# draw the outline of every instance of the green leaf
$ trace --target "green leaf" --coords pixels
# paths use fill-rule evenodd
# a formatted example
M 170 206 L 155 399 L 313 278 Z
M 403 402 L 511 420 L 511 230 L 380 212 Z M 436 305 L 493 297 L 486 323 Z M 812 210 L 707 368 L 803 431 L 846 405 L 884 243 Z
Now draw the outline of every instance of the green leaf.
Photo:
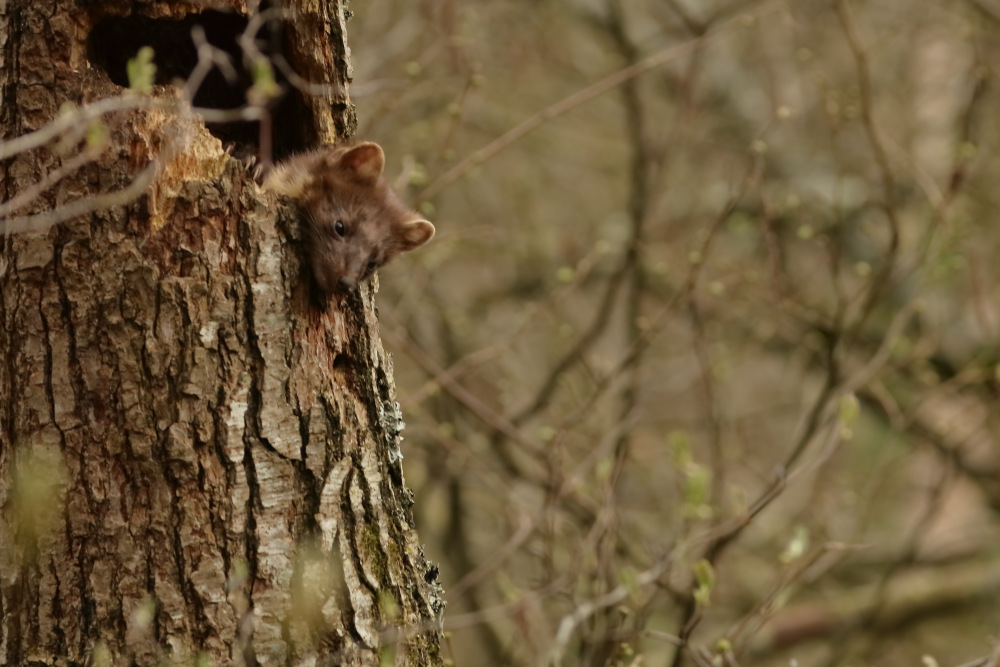
M 688 464 L 685 470 L 684 502 L 686 508 L 692 508 L 702 512 L 702 506 L 707 505 L 710 495 L 712 476 L 711 471 L 706 467 L 693 462 Z
M 779 557 L 780 562 L 787 564 L 799 559 L 804 554 L 808 547 L 809 543 L 809 537 L 808 530 L 803 526 L 796 526 L 791 539 L 783 552 Z
M 109 133 L 107 128 L 103 122 L 99 119 L 94 119 L 89 125 L 87 129 L 86 140 L 86 148 L 94 153 L 98 153 L 102 152 L 109 142 Z
M 145 46 L 140 48 L 135 57 L 129 60 L 127 64 L 127 73 L 130 89 L 136 92 L 146 94 L 151 93 L 153 84 L 155 80 L 156 66 L 153 62 L 154 52 L 151 46 Z
M 251 70 L 253 84 L 247 92 L 247 100 L 252 105 L 263 106 L 280 94 L 281 90 L 276 81 L 273 69 L 270 62 L 265 58 L 258 58 L 252 63 Z
M 679 429 L 668 434 L 668 441 L 671 447 L 675 465 L 679 468 L 685 468 L 692 460 L 691 447 L 687 432 Z
M 705 607 L 709 606 L 711 593 L 716 583 L 716 576 L 713 567 L 709 561 L 705 559 L 701 559 L 695 563 L 693 570 L 695 580 L 697 584 L 694 594 L 694 599 L 699 606 Z
M 853 426 L 859 416 L 860 410 L 860 404 L 855 394 L 851 393 L 844 395 L 841 399 L 840 404 L 839 423 L 841 436 L 846 440 L 850 439 L 853 434 Z

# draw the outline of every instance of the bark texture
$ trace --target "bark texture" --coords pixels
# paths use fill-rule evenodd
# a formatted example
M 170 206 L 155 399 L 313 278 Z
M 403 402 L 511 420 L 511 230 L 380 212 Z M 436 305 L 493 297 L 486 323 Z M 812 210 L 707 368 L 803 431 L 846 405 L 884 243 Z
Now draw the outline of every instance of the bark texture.
M 415 532 L 400 463 L 401 418 L 394 399 L 391 364 L 379 341 L 372 287 L 319 308 L 311 295 L 294 211 L 258 189 L 197 117 L 143 108 L 105 116 L 113 149 L 38 198 L 33 211 L 52 210 L 92 194 L 120 189 L 155 158 L 163 160 L 150 190 L 137 201 L 72 219 L 45 231 L 0 238 L 0 665 L 149 664 L 196 661 L 201 655 L 217 665 L 375 665 L 392 652 L 398 665 L 438 665 L 441 600 L 435 568 L 426 563 Z M 67 100 L 79 105 L 123 92 L 88 60 L 87 35 L 101 17 L 135 11 L 150 16 L 180 16 L 204 7 L 185 3 L 0 0 L 0 121 L 4 138 L 16 137 L 51 123 Z M 308 99 L 313 134 L 323 142 L 341 138 L 353 128 L 352 109 L 345 92 L 349 76 L 341 1 L 288 3 L 296 13 L 291 61 L 307 79 L 331 83 L 328 96 Z M 0 165 L 0 193 L 5 201 L 61 165 L 58 151 L 41 148 L 17 155 Z M 208 5 L 248 12 L 239 1 Z

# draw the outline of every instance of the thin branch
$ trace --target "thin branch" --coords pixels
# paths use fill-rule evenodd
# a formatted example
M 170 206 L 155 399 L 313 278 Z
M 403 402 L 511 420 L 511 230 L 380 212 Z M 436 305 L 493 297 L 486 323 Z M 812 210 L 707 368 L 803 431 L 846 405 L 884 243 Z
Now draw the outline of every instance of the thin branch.
M 28 231 L 42 231 L 54 225 L 82 215 L 129 203 L 143 194 L 153 181 L 159 164 L 155 159 L 125 188 L 112 192 L 92 197 L 86 197 L 58 207 L 45 213 L 8 219 L 3 224 L 0 235 L 16 234 Z
M 536 414 L 546 406 L 552 398 L 562 375 L 582 359 L 583 355 L 596 341 L 609 323 L 613 305 L 630 263 L 625 258 L 609 279 L 603 295 L 596 309 L 594 318 L 590 325 L 577 339 L 550 371 L 547 377 L 531 402 L 511 417 L 511 423 L 520 424 Z
M 540 445 L 521 433 L 515 424 L 497 413 L 461 385 L 447 377 L 446 372 L 425 352 L 413 341 L 407 337 L 393 335 L 385 330 L 382 335 L 391 341 L 393 345 L 399 346 L 427 373 L 442 380 L 442 388 L 449 393 L 485 424 L 523 446 L 528 451 L 537 455 L 542 449 Z
M 853 330 L 858 331 L 879 299 L 885 292 L 889 285 L 899 248 L 901 223 L 898 218 L 895 179 L 884 143 L 874 118 L 874 103 L 867 54 L 862 44 L 858 29 L 846 0 L 834 0 L 838 16 L 854 59 L 860 94 L 860 110 L 864 128 L 870 144 L 881 179 L 883 194 L 882 208 L 888 222 L 890 237 L 884 260 L 878 272 L 872 276 L 869 288 Z
M 314 97 L 325 97 L 341 102 L 347 99 L 347 93 L 343 86 L 326 83 L 317 83 L 309 81 L 298 74 L 291 66 L 282 54 L 278 53 L 269 56 L 263 53 L 256 45 L 256 36 L 268 22 L 276 19 L 291 22 L 295 20 L 295 14 L 286 8 L 278 7 L 273 7 L 264 11 L 255 13 L 251 17 L 245 29 L 237 41 L 247 58 L 256 62 L 266 61 L 274 65 L 297 90 Z
M 573 412 L 561 422 L 560 429 L 581 419 L 593 406 L 618 377 L 652 344 L 668 322 L 675 309 L 692 294 L 719 230 L 735 209 L 737 204 L 745 193 L 753 173 L 752 168 L 738 190 L 731 194 L 728 200 L 709 225 L 708 230 L 696 253 L 697 261 L 691 261 L 683 283 L 650 321 L 616 365 L 597 381 L 589 397 Z
M 496 570 L 502 564 L 510 558 L 513 554 L 534 532 L 536 520 L 527 516 L 522 516 L 519 527 L 513 536 L 488 559 L 480 563 L 455 583 L 448 588 L 448 594 L 455 599 L 459 598 L 466 590 L 476 585 L 484 578 Z
M 82 151 L 65 162 L 59 167 L 49 172 L 38 182 L 26 188 L 9 200 L 0 205 L 0 220 L 26 205 L 63 178 L 95 160 L 100 152 L 89 147 L 85 147 Z M 1 236 L 7 232 L 0 232 Z
M 626 584 L 622 584 L 605 594 L 584 602 L 576 604 L 573 611 L 562 618 L 554 640 L 547 657 L 547 664 L 554 666 L 559 665 L 575 630 L 581 623 L 603 609 L 619 604 L 635 592 L 650 585 L 655 582 L 668 571 L 672 563 L 672 558 L 667 558 L 658 563 L 653 567 L 637 574 L 634 579 Z
M 0 141 L 0 161 L 44 145 L 62 134 L 103 115 L 117 111 L 145 108 L 154 108 L 168 110 L 175 107 L 176 101 L 149 97 L 128 92 L 120 96 L 107 98 L 61 114 L 51 122 L 39 129 L 11 140 Z
M 579 91 L 535 114 L 463 160 L 431 182 L 417 197 L 418 201 L 430 199 L 452 184 L 469 171 L 490 159 L 545 123 L 588 102 L 606 92 L 634 78 L 673 61 L 691 54 L 702 48 L 710 41 L 725 32 L 741 25 L 748 16 L 759 18 L 775 10 L 784 3 L 778 2 L 768 2 L 753 11 L 729 19 L 706 31 L 704 35 L 683 44 L 666 48 Z

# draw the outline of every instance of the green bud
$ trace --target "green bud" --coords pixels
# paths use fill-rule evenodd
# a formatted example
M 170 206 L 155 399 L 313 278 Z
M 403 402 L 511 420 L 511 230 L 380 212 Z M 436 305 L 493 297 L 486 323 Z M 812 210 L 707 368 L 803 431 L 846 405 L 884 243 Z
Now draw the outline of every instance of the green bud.
M 152 87 L 155 80 L 156 66 L 153 62 L 154 50 L 149 45 L 140 48 L 135 57 L 127 61 L 127 74 L 130 89 L 137 93 L 148 94 L 152 92 Z

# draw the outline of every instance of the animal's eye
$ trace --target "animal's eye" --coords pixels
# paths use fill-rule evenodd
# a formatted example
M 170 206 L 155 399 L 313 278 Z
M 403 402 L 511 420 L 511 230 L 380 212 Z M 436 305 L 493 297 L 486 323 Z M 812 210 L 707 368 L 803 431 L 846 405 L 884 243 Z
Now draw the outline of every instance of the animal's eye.
M 334 222 L 334 229 L 338 236 L 342 237 L 346 235 L 346 228 L 343 222 L 339 219 Z

